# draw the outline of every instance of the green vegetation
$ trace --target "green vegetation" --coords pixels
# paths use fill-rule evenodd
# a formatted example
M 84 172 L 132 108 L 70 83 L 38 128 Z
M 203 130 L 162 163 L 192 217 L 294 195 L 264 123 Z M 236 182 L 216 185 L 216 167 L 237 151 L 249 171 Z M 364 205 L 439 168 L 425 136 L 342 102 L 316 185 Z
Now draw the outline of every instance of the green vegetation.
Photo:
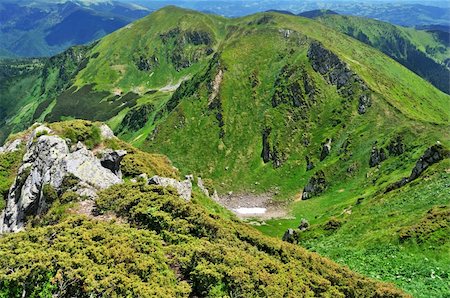
M 124 184 L 115 186 L 101 193 L 96 202 L 99 212 L 113 212 L 130 223 L 105 222 L 69 214 L 43 226 L 29 227 L 27 231 L 0 237 L 0 294 L 4 297 L 21 297 L 24 293 L 28 297 L 47 297 L 54 295 L 84 297 L 97 296 L 120 297 L 129 296 L 152 297 L 188 297 L 193 295 L 215 297 L 253 297 L 257 296 L 280 297 L 291 295 L 309 297 L 325 296 L 342 297 L 405 297 L 402 293 L 391 286 L 362 277 L 321 257 L 290 244 L 263 236 L 252 228 L 234 220 L 223 219 L 220 215 L 210 213 L 196 203 L 184 201 L 170 191 L 159 187 L 134 184 Z
M 279 238 L 288 228 L 296 228 L 303 217 L 311 223 L 310 230 L 300 234 L 300 244 L 323 254 L 364 274 L 393 282 L 417 296 L 445 294 L 449 277 L 440 271 L 448 262 L 441 252 L 449 246 L 441 237 L 446 229 L 435 229 L 445 223 L 437 211 L 432 211 L 433 218 L 427 218 L 426 213 L 441 205 L 445 206 L 446 160 L 428 170 L 419 179 L 385 195 L 388 185 L 408 176 L 425 149 L 440 141 L 445 149 L 450 147 L 448 135 L 450 97 L 381 52 L 314 20 L 273 13 L 262 13 L 242 18 L 230 19 L 167 7 L 104 38 L 83 52 L 82 67 L 73 69 L 64 88 L 49 99 L 31 94 L 16 107 L 8 106 L 8 129 L 14 131 L 32 119 L 57 121 L 71 117 L 106 121 L 123 140 L 138 146 L 140 151 L 119 140 L 99 140 L 97 131 L 82 121 L 56 125 L 51 128 L 74 141 L 83 140 L 92 148 L 96 146 L 128 150 L 122 170 L 127 178 L 143 173 L 175 177 L 190 174 L 204 178 L 208 188 L 223 193 L 274 195 L 272 199 L 289 203 L 292 218 L 268 221 L 258 229 Z M 222 217 L 234 218 L 201 196 L 195 198 L 196 213 L 186 204 L 154 188 L 124 185 L 116 188 L 97 202 L 104 212 L 115 212 L 130 221 L 134 229 L 151 229 L 159 233 L 169 248 L 180 242 L 179 251 L 170 251 L 185 278 L 191 281 L 191 291 L 198 295 L 240 294 L 283 293 L 276 280 L 289 284 L 286 271 L 302 280 L 304 273 L 287 267 L 280 255 L 275 263 L 282 262 L 276 274 L 253 264 L 262 264 L 266 257 L 257 255 L 262 251 L 272 257 L 284 244 L 258 235 L 276 247 L 252 239 L 250 244 L 240 236 L 231 240 L 237 251 L 229 251 L 226 243 L 211 238 L 210 232 L 250 229 L 232 221 L 222 224 Z M 304 188 L 313 176 L 326 180 L 326 187 L 307 200 L 300 200 Z M 312 295 L 343 293 L 341 285 L 311 286 L 306 283 L 297 285 Z M 433 41 L 426 36 L 405 31 L 418 51 Z M 20 77 L 21 86 L 42 79 L 39 73 L 42 65 Z M 252 270 L 235 269 L 236 255 L 240 256 Z M 273 288 L 256 278 L 253 274 L 267 274 Z M 15 85 L 11 84 L 5 89 L 7 94 L 18 94 Z M 207 218 L 200 204 L 204 205 L 215 217 Z M 300 248 L 285 248 L 293 254 L 304 254 Z M 440 50 L 427 58 L 441 61 Z M 383 154 L 374 164 L 370 155 Z M 313 44 L 319 55 L 314 59 L 311 54 Z M 439 272 L 439 278 L 430 278 L 431 271 Z M 203 240 L 207 250 L 196 249 Z M 402 43 L 393 34 L 392 44 Z M 315 165 L 308 169 L 305 157 Z M 367 33 L 372 43 L 376 35 Z M 183 215 L 171 213 L 182 209 Z M 220 254 L 217 246 L 225 245 Z M 198 258 L 205 256 L 206 265 Z M 115 192 L 124 194 L 117 198 Z
M 450 56 L 450 46 L 443 41 L 435 34 L 425 31 L 421 31 L 410 28 L 398 26 L 375 20 L 351 16 L 331 15 L 326 15 L 316 18 L 316 20 L 336 30 L 351 36 L 383 52 L 417 74 L 426 79 L 439 89 L 450 95 L 450 87 L 448 83 L 450 79 L 450 70 L 445 66 L 445 62 Z
M 13 152 L 0 154 L 0 210 L 3 210 L 5 206 L 5 200 L 17 174 L 18 167 L 19 167 L 22 160 L 23 152 L 22 150 Z
M 447 160 L 425 171 L 425 179 L 416 181 L 388 194 L 378 194 L 359 197 L 347 195 L 347 200 L 341 199 L 338 204 L 329 204 L 339 195 L 337 191 L 311 200 L 297 203 L 293 207 L 296 220 L 273 220 L 257 228 L 279 238 L 287 228 L 297 228 L 300 218 L 305 218 L 313 225 L 306 231 L 300 232 L 299 245 L 327 256 L 340 263 L 348 266 L 356 271 L 372 277 L 393 282 L 416 297 L 440 297 L 449 291 L 450 274 L 447 269 L 450 265 L 450 258 L 448 254 L 450 247 L 448 213 L 449 204 L 448 199 L 449 176 L 448 169 L 450 162 Z M 340 222 L 336 229 L 327 229 L 331 217 Z

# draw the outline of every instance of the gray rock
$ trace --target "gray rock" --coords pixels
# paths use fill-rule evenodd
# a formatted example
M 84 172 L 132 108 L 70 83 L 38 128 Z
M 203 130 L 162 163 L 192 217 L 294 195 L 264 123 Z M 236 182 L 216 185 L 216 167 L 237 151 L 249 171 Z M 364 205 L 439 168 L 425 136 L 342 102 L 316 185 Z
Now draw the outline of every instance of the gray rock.
M 302 199 L 304 200 L 309 199 L 321 193 L 326 189 L 327 185 L 327 184 L 324 172 L 320 170 L 314 174 L 310 179 L 307 185 L 304 187 L 302 195 Z
M 307 56 L 314 70 L 319 73 L 331 84 L 336 86 L 342 96 L 348 98 L 356 98 L 359 93 L 358 104 L 358 112 L 363 115 L 371 105 L 371 100 L 370 95 L 368 92 L 369 89 L 363 80 L 349 68 L 347 64 L 340 59 L 336 54 L 325 48 L 320 42 L 312 42 L 308 50 Z
M 32 135 L 40 137 L 28 143 L 18 174 L 8 194 L 5 210 L 2 214 L 0 232 L 13 232 L 21 230 L 24 226 L 26 217 L 39 214 L 47 210 L 50 204 L 43 195 L 44 186 L 49 185 L 58 192 L 62 186 L 64 177 L 71 174 L 79 180 L 78 184 L 71 190 L 88 197 L 95 197 L 97 191 L 122 182 L 122 180 L 101 165 L 100 161 L 84 146 L 78 144 L 76 151 L 71 152 L 65 140 L 57 136 L 46 135 L 38 136 L 40 129 L 34 131 Z
M 100 127 L 100 131 L 101 133 L 102 139 L 111 139 L 115 137 L 114 133 L 113 132 L 109 127 L 108 125 L 104 124 L 103 123 Z
M 114 150 L 108 149 L 103 152 L 103 153 L 102 157 L 100 161 L 103 167 L 108 169 L 114 174 L 120 178 L 122 178 L 122 174 L 120 168 L 120 163 L 127 153 L 127 151 L 123 150 Z
M 322 148 L 321 154 L 320 157 L 320 161 L 322 161 L 330 154 L 331 150 L 331 139 L 327 139 L 327 142 L 323 143 Z
M 434 164 L 439 162 L 444 159 L 450 158 L 450 151 L 446 150 L 439 142 L 426 150 L 416 163 L 415 167 L 413 168 L 409 177 L 405 177 L 387 187 L 386 193 L 399 188 L 416 179 L 429 167 Z
M 148 184 L 161 185 L 159 186 L 168 187 L 172 187 L 176 189 L 180 197 L 187 201 L 191 200 L 192 188 L 192 184 L 190 180 L 179 181 L 175 179 L 158 176 L 153 176 L 148 180 Z
M 386 155 L 384 149 L 382 148 L 378 149 L 375 144 L 372 148 L 370 156 L 369 163 L 370 167 L 374 167 L 380 164 L 385 160 L 386 160 Z
M 371 98 L 369 94 L 361 94 L 359 98 L 358 107 L 358 113 L 361 114 L 362 114 L 366 113 L 367 109 L 372 105 Z
M 200 189 L 205 195 L 209 197 L 210 196 L 209 191 L 205 186 L 204 187 L 203 181 L 201 177 L 198 177 L 197 180 L 197 184 Z
M 282 238 L 282 240 L 290 243 L 296 244 L 298 243 L 298 239 L 299 237 L 298 232 L 293 229 L 289 228 L 284 234 Z
M 307 220 L 304 218 L 302 218 L 299 226 L 298 227 L 300 231 L 304 231 L 308 229 L 309 229 L 310 224 L 309 224 L 308 220 Z
M 22 143 L 22 139 L 17 139 L 6 143 L 4 146 L 0 147 L 0 154 L 14 152 L 19 150 Z

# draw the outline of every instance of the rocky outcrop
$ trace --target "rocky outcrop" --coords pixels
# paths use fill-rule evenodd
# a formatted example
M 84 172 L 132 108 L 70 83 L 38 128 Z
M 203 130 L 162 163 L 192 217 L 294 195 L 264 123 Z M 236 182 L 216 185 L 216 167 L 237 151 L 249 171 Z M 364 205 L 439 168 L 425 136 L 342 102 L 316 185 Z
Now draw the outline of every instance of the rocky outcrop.
M 378 165 L 387 158 L 385 152 L 383 148 L 378 149 L 375 144 L 372 148 L 370 156 L 369 163 L 370 167 L 374 167 Z
M 326 139 L 328 140 L 324 143 L 323 143 L 320 157 L 320 161 L 322 161 L 330 154 L 331 150 L 331 139 Z
M 106 149 L 103 153 L 102 157 L 100 161 L 102 166 L 105 168 L 109 169 L 112 173 L 120 178 L 122 178 L 122 173 L 120 169 L 120 163 L 127 153 L 125 150 L 118 150 Z
M 302 218 L 300 223 L 298 227 L 298 228 L 300 231 L 304 231 L 308 229 L 309 229 L 310 224 L 309 224 L 308 220 L 307 220 L 304 218 Z
M 299 239 L 299 235 L 297 231 L 293 229 L 289 228 L 284 234 L 282 238 L 282 240 L 290 243 L 297 244 Z
M 320 170 L 314 174 L 310 179 L 307 185 L 304 187 L 302 195 L 302 199 L 304 200 L 309 199 L 320 194 L 326 189 L 327 185 L 327 183 L 324 172 Z
M 428 148 L 425 152 L 419 159 L 416 163 L 415 167 L 413 168 L 409 177 L 406 177 L 397 182 L 392 184 L 387 188 L 385 192 L 389 192 L 393 190 L 397 189 L 418 178 L 427 168 L 434 164 L 439 162 L 444 159 L 450 158 L 450 151 L 444 148 L 442 144 L 438 143 Z
M 75 144 L 71 149 L 63 138 L 53 135 L 45 135 L 39 136 L 39 129 L 35 129 L 27 145 L 25 154 L 17 176 L 10 190 L 7 198 L 6 207 L 1 216 L 0 232 L 14 232 L 22 229 L 27 216 L 37 215 L 47 210 L 51 203 L 45 193 L 60 193 L 66 187 L 64 183 L 69 175 L 77 181 L 70 189 L 82 196 L 95 197 L 97 191 L 122 182 L 120 178 L 107 169 L 103 167 L 99 159 L 81 143 Z
M 19 150 L 22 143 L 22 139 L 17 139 L 13 140 L 3 145 L 5 146 L 0 147 L 0 154 L 5 153 L 9 153 L 14 152 Z
M 368 87 L 362 79 L 348 67 L 346 63 L 341 60 L 338 56 L 318 42 L 312 42 L 309 48 L 307 55 L 314 70 L 322 75 L 330 84 L 335 85 L 342 96 L 348 98 L 358 98 L 358 114 L 364 114 L 371 105 L 371 98 Z
M 403 154 L 405 150 L 405 146 L 403 142 L 403 138 L 400 136 L 398 136 L 392 140 L 391 141 L 387 147 L 387 149 L 390 155 L 397 156 Z
M 158 176 L 153 176 L 148 180 L 148 184 L 158 185 L 164 187 L 172 187 L 177 190 L 178 193 L 180 197 L 187 201 L 191 200 L 192 188 L 192 184 L 191 180 L 187 179 L 181 182 L 175 179 Z
M 283 153 L 279 151 L 276 145 L 271 146 L 270 141 L 271 128 L 266 128 L 263 130 L 262 137 L 262 144 L 263 148 L 261 154 L 262 160 L 263 158 L 264 163 L 272 162 L 274 168 L 277 168 L 281 166 L 284 160 Z

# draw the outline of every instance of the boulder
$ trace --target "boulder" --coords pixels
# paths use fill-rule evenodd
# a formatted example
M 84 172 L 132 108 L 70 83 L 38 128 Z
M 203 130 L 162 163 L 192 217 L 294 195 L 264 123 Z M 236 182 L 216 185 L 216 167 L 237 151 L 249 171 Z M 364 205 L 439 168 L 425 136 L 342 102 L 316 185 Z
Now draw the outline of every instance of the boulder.
M 120 168 L 120 163 L 127 153 L 125 150 L 115 150 L 107 149 L 103 152 L 101 160 L 100 158 L 101 165 L 105 168 L 108 169 L 114 174 L 120 178 L 122 178 L 122 174 Z
M 363 114 L 366 113 L 367 109 L 372 105 L 372 102 L 369 94 L 364 94 L 366 93 L 359 95 L 358 108 L 358 112 L 359 114 Z
M 331 150 L 331 139 L 326 139 L 328 140 L 324 143 L 323 143 L 320 157 L 320 161 L 322 161 L 330 154 Z
M 398 181 L 388 186 L 385 192 L 386 193 L 399 188 L 416 179 L 429 167 L 434 164 L 442 160 L 450 157 L 450 151 L 446 150 L 439 142 L 427 149 L 423 155 L 421 156 L 412 170 L 409 177 L 405 177 Z
M 17 139 L 6 143 L 4 146 L 0 147 L 0 154 L 14 152 L 19 150 L 22 143 L 22 139 Z
M 375 144 L 372 148 L 370 156 L 369 163 L 370 167 L 374 167 L 378 165 L 387 158 L 384 150 L 383 148 L 378 149 Z
M 197 180 L 197 184 L 200 189 L 205 195 L 209 197 L 210 195 L 208 189 L 204 186 L 203 181 L 201 177 L 198 177 Z
M 24 227 L 26 217 L 40 214 L 46 211 L 51 203 L 44 194 L 48 189 L 53 193 L 60 193 L 65 186 L 64 182 L 66 177 L 73 177 L 75 184 L 71 186 L 71 190 L 81 195 L 94 198 L 97 191 L 122 182 L 123 181 L 109 170 L 104 168 L 91 151 L 81 144 L 77 144 L 75 151 L 71 152 L 65 140 L 58 136 L 50 135 L 40 135 L 41 128 L 31 133 L 38 138 L 33 138 L 27 143 L 26 152 L 24 156 L 16 178 L 10 190 L 7 198 L 6 207 L 0 218 L 0 233 L 20 231 Z
M 298 232 L 293 229 L 289 228 L 284 234 L 282 238 L 282 240 L 290 243 L 297 244 L 299 239 L 299 237 Z
M 152 177 L 148 180 L 148 184 L 159 185 L 165 187 L 172 187 L 176 189 L 180 197 L 187 201 L 191 200 L 192 189 L 192 185 L 191 180 L 187 179 L 181 182 L 175 179 L 158 176 L 157 175 Z
M 302 195 L 302 199 L 304 200 L 309 199 L 321 193 L 326 189 L 327 185 L 327 184 L 324 172 L 320 170 L 320 171 L 316 172 L 310 179 L 308 183 L 304 188 Z
M 307 220 L 304 218 L 302 218 L 300 223 L 298 227 L 298 228 L 300 231 L 304 231 L 308 229 L 309 229 L 310 224 L 309 224 L 308 220 Z

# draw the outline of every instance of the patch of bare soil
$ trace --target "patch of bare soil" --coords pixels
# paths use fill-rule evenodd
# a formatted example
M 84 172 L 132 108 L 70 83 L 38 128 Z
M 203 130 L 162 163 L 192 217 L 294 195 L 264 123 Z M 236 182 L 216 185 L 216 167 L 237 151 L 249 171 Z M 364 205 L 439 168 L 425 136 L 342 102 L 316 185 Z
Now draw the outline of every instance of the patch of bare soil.
M 273 194 L 269 193 L 259 194 L 244 193 L 240 194 L 234 194 L 230 193 L 230 194 L 219 196 L 214 200 L 237 215 L 240 219 L 250 219 L 265 220 L 273 218 L 285 218 L 289 217 L 288 208 L 287 204 L 282 202 L 277 202 L 273 200 Z
M 117 216 L 112 212 L 110 212 L 103 214 L 99 215 L 96 211 L 95 206 L 95 202 L 92 200 L 87 200 L 76 203 L 75 206 L 69 209 L 68 212 L 72 214 L 83 215 L 84 215 L 90 218 L 102 221 L 113 221 L 121 223 L 125 223 L 124 219 Z

